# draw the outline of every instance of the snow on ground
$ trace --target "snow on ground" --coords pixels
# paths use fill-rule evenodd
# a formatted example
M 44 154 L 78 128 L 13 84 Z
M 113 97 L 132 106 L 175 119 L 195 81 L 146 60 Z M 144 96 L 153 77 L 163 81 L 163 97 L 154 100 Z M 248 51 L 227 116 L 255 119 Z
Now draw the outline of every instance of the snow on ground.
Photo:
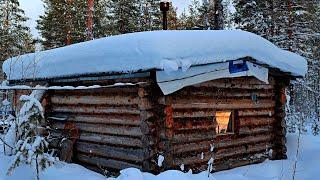
M 282 50 L 267 40 L 255 34 L 239 30 L 228 30 L 208 31 L 194 30 L 192 31 L 159 31 L 132 33 L 108 37 L 50 50 L 15 57 L 5 61 L 3 65 L 3 70 L 6 74 L 9 80 L 64 77 L 97 73 L 103 73 L 122 72 L 126 73 L 152 69 L 162 69 L 177 70 L 182 67 L 185 71 L 190 66 L 224 62 L 241 58 L 251 57 L 255 59 L 259 62 L 299 76 L 304 76 L 307 71 L 307 63 L 304 58 L 296 54 Z
M 264 180 L 286 180 L 292 179 L 292 171 L 295 158 L 298 134 L 290 134 L 287 136 L 288 154 L 288 159 L 286 160 L 272 161 L 268 160 L 260 164 L 244 166 L 230 170 L 213 173 L 208 177 L 207 171 L 198 174 L 186 173 L 172 170 L 164 172 L 156 176 L 149 173 L 141 173 L 139 170 L 131 168 L 123 170 L 120 176 L 116 178 L 109 178 L 109 180 L 188 180 L 257 180 L 255 179 Z M 296 179 L 301 180 L 314 180 L 319 179 L 320 157 L 320 137 L 307 134 L 301 136 L 300 154 L 297 159 L 298 160 L 297 167 Z M 40 178 L 44 180 L 80 180 L 78 179 L 95 180 L 106 179 L 104 176 L 86 169 L 79 165 L 59 162 L 44 172 L 42 172 Z M 12 176 L 6 176 L 6 170 L 12 158 L 3 155 L 1 147 L 0 154 L 0 180 L 15 180 L 20 179 L 31 180 L 35 177 L 34 172 L 30 167 L 26 166 L 19 167 L 13 174 Z

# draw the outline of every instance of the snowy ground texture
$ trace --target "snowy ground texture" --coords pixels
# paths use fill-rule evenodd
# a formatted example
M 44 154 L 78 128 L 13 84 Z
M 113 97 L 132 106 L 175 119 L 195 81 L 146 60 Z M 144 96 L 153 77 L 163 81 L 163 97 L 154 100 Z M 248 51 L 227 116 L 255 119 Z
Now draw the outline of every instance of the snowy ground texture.
M 136 169 L 129 169 L 123 170 L 118 178 L 109 178 L 109 180 L 187 180 L 257 180 L 255 179 L 264 180 L 280 180 L 292 179 L 292 171 L 295 159 L 298 161 L 297 166 L 296 180 L 314 180 L 319 179 L 320 157 L 320 137 L 307 134 L 301 136 L 300 155 L 296 158 L 296 151 L 298 134 L 290 134 L 287 136 L 288 144 L 288 159 L 280 161 L 266 161 L 260 164 L 246 166 L 226 171 L 219 172 L 208 175 L 206 171 L 199 174 L 185 173 L 178 171 L 170 171 L 164 172 L 157 176 L 147 173 L 142 173 Z M 80 180 L 78 179 L 95 180 L 106 179 L 104 176 L 86 169 L 80 165 L 72 164 L 67 164 L 59 162 L 44 172 L 42 172 L 40 178 L 44 180 Z M 3 155 L 1 147 L 0 160 L 0 180 L 16 180 L 21 179 L 30 180 L 35 179 L 35 173 L 30 167 L 26 166 L 19 167 L 13 174 L 12 176 L 6 176 L 6 170 L 8 167 L 12 158 Z

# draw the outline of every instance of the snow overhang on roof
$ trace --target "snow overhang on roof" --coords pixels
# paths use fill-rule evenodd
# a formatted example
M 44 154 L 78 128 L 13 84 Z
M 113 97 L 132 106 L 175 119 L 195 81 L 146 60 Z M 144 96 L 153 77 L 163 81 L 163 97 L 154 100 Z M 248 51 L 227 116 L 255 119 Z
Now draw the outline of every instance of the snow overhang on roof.
M 293 76 L 304 76 L 307 72 L 307 61 L 302 57 L 296 54 L 282 50 L 260 36 L 247 32 L 239 30 L 226 30 L 214 31 L 210 30 L 202 31 L 195 30 L 191 31 L 160 31 L 133 33 L 109 37 L 76 44 L 60 48 L 23 55 L 6 60 L 3 65 L 3 70 L 6 75 L 8 80 L 19 80 L 46 79 L 104 73 L 129 73 L 153 69 L 164 70 L 167 72 L 181 70 L 185 71 L 192 66 L 224 62 L 239 59 L 246 57 L 250 57 L 256 60 L 258 64 L 265 64 L 272 68 L 276 68 Z

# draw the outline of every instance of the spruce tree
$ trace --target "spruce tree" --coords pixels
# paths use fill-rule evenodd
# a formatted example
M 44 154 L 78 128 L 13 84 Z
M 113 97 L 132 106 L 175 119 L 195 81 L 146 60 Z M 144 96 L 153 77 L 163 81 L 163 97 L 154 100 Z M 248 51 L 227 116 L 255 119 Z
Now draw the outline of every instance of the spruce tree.
M 107 34 L 110 35 L 123 34 L 127 33 L 136 32 L 140 29 L 138 25 L 140 21 L 140 5 L 138 0 L 109 0 L 108 4 L 107 5 L 108 30 Z
M 200 17 L 202 24 L 202 26 L 206 29 L 212 29 L 217 30 L 224 29 L 224 10 L 223 1 L 221 0 L 203 0 L 202 6 L 199 9 L 200 13 Z
M 48 49 L 60 47 L 75 43 L 82 42 L 87 40 L 87 19 L 88 7 L 87 0 L 44 0 L 45 10 L 44 15 L 40 16 L 37 27 L 43 39 L 43 45 L 45 49 Z M 103 37 L 107 35 L 107 13 L 106 6 L 108 0 L 94 0 L 93 17 L 93 34 L 94 38 L 98 38 Z
M 192 0 L 191 3 L 188 8 L 189 14 L 187 17 L 186 25 L 186 29 L 203 29 L 204 26 L 202 22 L 200 22 L 200 12 L 199 10 L 201 6 L 199 1 L 195 0 Z
M 25 24 L 28 19 L 25 15 L 23 10 L 19 6 L 19 0 L 1 0 L 0 3 L 0 61 L 0 65 L 2 65 L 3 61 L 11 57 L 31 52 L 34 50 L 33 40 L 31 35 L 30 30 Z M 3 73 L 1 73 L 1 77 L 3 77 Z
M 160 8 L 159 9 L 160 0 L 141 0 L 140 3 L 140 24 L 139 22 L 140 29 L 138 30 L 143 31 L 147 31 L 160 30 L 161 28 L 162 22 L 162 18 Z
M 318 66 L 319 58 L 319 17 L 319 1 L 315 0 L 306 1 L 300 0 L 292 0 L 278 1 L 274 0 L 262 1 L 249 1 L 237 0 L 236 4 L 237 10 L 237 19 L 241 29 L 247 30 L 262 36 L 271 41 L 282 49 L 288 50 L 304 56 L 308 60 L 309 70 L 307 75 L 303 81 L 299 81 L 293 86 L 291 94 L 292 101 L 290 101 L 292 111 L 297 113 L 289 114 L 295 117 L 286 119 L 296 119 L 296 122 L 287 122 L 292 125 L 302 125 L 300 119 L 315 119 L 315 116 L 318 116 L 319 103 L 317 103 L 319 99 L 319 70 Z M 313 129 L 318 129 L 315 124 Z

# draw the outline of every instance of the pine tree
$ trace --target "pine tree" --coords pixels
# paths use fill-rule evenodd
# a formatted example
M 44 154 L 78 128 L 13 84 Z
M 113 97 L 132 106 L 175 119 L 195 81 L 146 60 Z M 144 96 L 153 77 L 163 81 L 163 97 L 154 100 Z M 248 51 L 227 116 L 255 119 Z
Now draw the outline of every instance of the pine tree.
M 195 0 L 192 0 L 190 5 L 188 7 L 189 14 L 188 14 L 186 22 L 186 29 L 190 29 L 188 30 L 195 29 L 203 29 L 204 26 L 202 22 L 200 22 L 200 12 L 199 10 L 201 6 L 199 1 Z
M 187 26 L 188 21 L 188 17 L 186 13 L 186 11 L 183 11 L 178 18 L 178 24 L 179 30 L 185 30 L 189 29 L 187 28 L 188 24 Z
M 162 19 L 160 8 L 159 9 L 160 0 L 141 0 L 140 3 L 140 21 L 139 25 L 140 27 L 139 31 L 148 31 L 159 30 L 161 29 Z
M 49 49 L 54 48 L 65 46 L 69 44 L 72 44 L 85 41 L 88 39 L 87 29 L 88 7 L 87 0 L 44 0 L 45 10 L 44 15 L 40 16 L 37 27 L 43 39 L 42 43 L 45 49 Z M 94 38 L 98 38 L 103 37 L 107 35 L 107 14 L 106 5 L 108 0 L 94 0 L 93 17 L 93 34 Z
M 264 1 L 249 1 L 237 0 L 236 4 L 237 12 L 237 20 L 241 29 L 253 32 L 264 37 L 283 49 L 291 51 L 304 56 L 308 60 L 309 68 L 308 75 L 303 81 L 299 81 L 293 86 L 291 94 L 292 99 L 290 108 L 292 108 L 291 112 L 295 112 L 290 114 L 289 120 L 297 122 L 287 122 L 290 124 L 299 124 L 299 126 L 304 126 L 300 119 L 315 119 L 319 105 L 318 101 L 319 99 L 319 70 L 318 66 L 319 58 L 319 13 L 319 1 L 315 0 L 306 1 L 300 0 L 292 0 L 278 1 L 274 0 Z M 316 125 L 314 129 L 318 129 Z
M 109 2 L 107 5 L 108 30 L 107 34 L 110 35 L 124 34 L 127 33 L 136 32 L 140 29 L 138 25 L 140 21 L 140 5 L 138 0 L 109 0 Z
M 0 65 L 2 65 L 3 61 L 11 57 L 30 52 L 34 51 L 34 47 L 33 42 L 31 35 L 30 30 L 25 24 L 28 19 L 25 15 L 23 10 L 19 6 L 19 0 L 1 0 L 0 3 L 0 61 Z
M 176 30 L 180 29 L 178 20 L 177 9 L 171 2 L 170 4 L 170 8 L 168 12 L 168 29 L 171 30 Z
M 202 26 L 206 28 L 204 29 L 212 29 L 217 30 L 224 29 L 224 10 L 223 1 L 221 0 L 203 0 L 203 4 L 202 5 L 199 9 L 201 14 L 200 17 L 203 24 Z

